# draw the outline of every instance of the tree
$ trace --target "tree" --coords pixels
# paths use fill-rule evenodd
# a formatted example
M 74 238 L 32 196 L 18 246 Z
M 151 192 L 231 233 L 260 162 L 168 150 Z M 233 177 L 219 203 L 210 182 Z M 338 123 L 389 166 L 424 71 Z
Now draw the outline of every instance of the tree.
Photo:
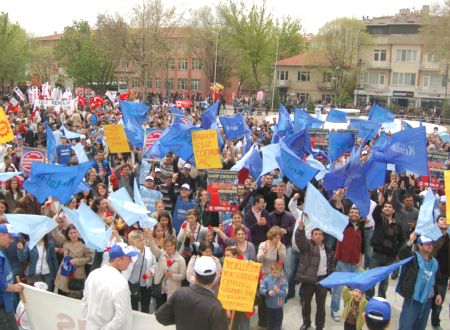
M 0 54 L 0 81 L 2 85 L 8 84 L 15 84 L 20 80 L 25 78 L 28 61 L 30 43 L 30 39 L 22 28 L 17 24 L 10 23 L 8 14 L 2 12 L 0 15 L 0 44 L 2 47 Z
M 449 35 L 450 27 L 450 0 L 446 0 L 444 5 L 436 5 L 430 15 L 424 17 L 424 24 L 420 31 L 420 35 L 421 39 L 424 43 L 424 48 L 439 56 L 444 63 L 450 63 L 450 33 Z
M 40 45 L 38 41 L 34 41 L 33 46 L 30 51 L 30 55 L 32 60 L 32 66 L 31 71 L 33 76 L 38 78 L 40 82 L 50 81 L 51 76 L 53 72 L 55 65 L 55 56 L 53 48 L 49 46 L 44 46 Z

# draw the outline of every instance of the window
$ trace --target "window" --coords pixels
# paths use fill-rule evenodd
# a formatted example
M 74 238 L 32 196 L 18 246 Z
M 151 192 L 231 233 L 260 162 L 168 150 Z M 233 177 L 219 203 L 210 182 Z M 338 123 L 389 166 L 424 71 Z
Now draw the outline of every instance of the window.
M 173 58 L 170 58 L 168 61 L 168 70 L 174 70 L 175 68 L 175 62 Z
M 160 78 L 156 78 L 155 81 L 155 88 L 160 89 L 161 87 L 161 82 Z
M 322 103 L 332 103 L 333 97 L 333 95 L 329 94 L 322 94 Z
M 310 72 L 306 71 L 305 72 L 301 71 L 302 72 L 298 72 L 298 81 L 304 81 L 302 82 L 310 81 Z
M 425 58 L 425 63 L 439 63 L 439 59 L 438 55 L 430 53 L 426 53 Z
M 423 86 L 426 87 L 439 87 L 443 86 L 443 79 L 442 75 L 436 74 L 426 74 L 425 76 L 424 74 Z
M 382 49 L 375 49 L 373 53 L 374 57 L 374 61 L 378 62 L 382 62 L 386 61 L 386 50 Z
M 278 79 L 279 80 L 281 81 L 288 80 L 288 71 L 277 71 Z
M 195 91 L 199 91 L 200 89 L 200 79 L 192 79 L 191 82 L 191 90 Z
M 397 85 L 414 86 L 415 84 L 416 74 L 414 73 L 393 73 L 393 78 L 392 85 Z
M 147 83 L 148 84 L 148 88 L 152 88 L 152 79 L 150 78 Z
M 323 72 L 323 82 L 327 83 L 331 83 L 333 79 L 331 78 L 333 78 L 333 74 L 330 72 Z
M 139 86 L 139 81 L 137 77 L 133 77 L 132 80 L 132 88 L 138 88 Z
M 400 49 L 396 51 L 396 61 L 399 62 L 416 62 L 417 60 L 417 50 L 409 49 Z
M 302 103 L 309 99 L 309 94 L 307 93 L 297 93 L 297 97 L 300 101 Z
M 166 79 L 166 83 L 167 89 L 169 89 L 173 90 L 174 88 L 174 80 L 175 79 L 171 78 L 167 80 Z
M 179 78 L 178 81 L 178 90 L 184 90 L 188 89 L 187 79 L 183 78 Z
M 185 41 L 180 41 L 179 45 L 180 49 L 185 49 L 186 48 L 186 44 Z
M 181 70 L 187 70 L 187 60 L 184 58 L 183 58 L 179 60 L 178 65 L 178 69 Z
M 363 72 L 361 77 L 363 82 L 363 83 L 373 85 L 384 85 L 385 83 L 385 73 L 383 72 Z
M 192 70 L 196 71 L 201 70 L 201 61 L 198 59 L 192 59 Z

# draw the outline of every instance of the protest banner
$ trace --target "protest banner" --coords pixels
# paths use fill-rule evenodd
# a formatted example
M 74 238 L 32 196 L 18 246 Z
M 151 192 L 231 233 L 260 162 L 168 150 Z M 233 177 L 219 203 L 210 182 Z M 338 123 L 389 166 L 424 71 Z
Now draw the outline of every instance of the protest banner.
M 47 151 L 42 149 L 33 148 L 27 147 L 23 147 L 21 154 L 20 163 L 20 167 L 19 165 L 20 171 L 21 171 L 28 175 L 30 174 L 30 170 L 32 162 L 44 163 L 47 157 Z
M 445 179 L 443 174 L 446 169 L 447 171 L 447 166 L 449 162 L 449 159 L 450 153 L 446 152 L 436 151 L 430 151 L 432 152 L 427 152 L 428 164 L 429 177 L 432 178 L 436 178 L 440 180 L 441 180 Z
M 153 145 L 159 138 L 162 134 L 164 130 L 163 129 L 151 128 L 146 128 L 144 136 L 144 150 L 146 151 L 150 149 Z M 144 152 L 144 156 L 146 153 L 147 152 Z
M 329 131 L 326 129 L 314 128 L 308 130 L 310 136 L 311 146 L 316 149 L 320 149 L 324 151 L 328 151 L 328 135 Z
M 115 153 L 130 152 L 130 148 L 128 142 L 124 129 L 123 125 L 103 125 L 103 127 L 107 142 L 109 149 L 111 153 Z
M 239 201 L 237 193 L 238 177 L 238 171 L 222 170 L 208 170 L 207 186 L 207 190 L 210 196 L 210 201 L 208 204 L 208 211 L 215 212 L 237 212 L 238 210 Z
M 447 171 L 444 171 L 445 189 L 445 193 L 446 199 L 450 198 L 450 172 L 449 170 L 445 170 Z M 450 214 L 450 203 L 446 203 L 446 214 Z M 450 224 L 450 217 L 446 217 L 447 221 L 447 224 Z
M 201 130 L 192 132 L 192 143 L 195 161 L 197 169 L 215 169 L 222 168 L 222 164 L 220 152 L 218 142 L 217 130 L 211 129 L 213 130 Z
M 47 291 L 43 291 L 28 285 L 23 284 L 24 290 L 26 315 L 31 329 L 55 329 L 78 330 L 86 330 L 86 324 L 82 317 L 82 308 L 81 301 L 76 299 L 70 298 L 52 293 Z M 142 330 L 151 328 L 157 330 L 167 329 L 174 330 L 175 326 L 165 327 L 157 322 L 154 315 L 133 311 L 132 316 L 133 320 L 132 325 L 132 330 Z
M 192 101 L 190 100 L 176 100 L 175 103 L 176 107 L 179 108 L 192 108 Z
M 252 261 L 242 260 L 225 257 L 218 297 L 224 309 L 233 311 L 252 312 L 253 310 L 256 292 L 261 268 L 261 264 Z
M 429 187 L 433 189 L 444 189 L 444 182 L 436 177 L 422 176 L 417 180 L 417 185 L 421 188 L 425 189 Z

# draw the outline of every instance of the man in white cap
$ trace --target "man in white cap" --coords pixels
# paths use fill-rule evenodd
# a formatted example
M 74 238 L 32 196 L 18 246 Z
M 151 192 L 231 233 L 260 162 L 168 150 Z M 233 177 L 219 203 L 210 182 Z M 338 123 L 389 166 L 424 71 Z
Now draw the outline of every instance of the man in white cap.
M 159 308 L 155 314 L 157 321 L 166 326 L 175 324 L 177 330 L 195 330 L 199 329 L 206 330 L 226 330 L 228 327 L 226 316 L 221 304 L 215 295 L 214 291 L 211 289 L 216 275 L 216 265 L 213 259 L 208 256 L 202 256 L 196 260 L 194 267 L 196 284 L 191 287 L 182 287 L 176 290 L 166 303 Z
M 91 272 L 86 280 L 83 299 L 82 298 L 83 317 L 86 321 L 86 330 L 110 329 L 132 330 L 132 312 L 129 285 L 126 279 L 122 274 L 122 271 L 126 270 L 132 261 L 131 258 L 138 254 L 132 247 L 128 246 L 124 243 L 117 243 L 110 248 L 109 255 L 110 259 L 108 264 Z
M 439 286 L 436 284 L 439 265 L 436 259 L 432 257 L 433 245 L 433 240 L 423 235 L 417 239 L 417 250 L 413 253 L 412 246 L 417 237 L 414 231 L 410 236 L 409 240 L 405 246 L 400 250 L 399 255 L 400 259 L 405 259 L 409 257 L 414 256 L 413 260 L 403 266 L 397 290 L 404 299 L 400 317 L 399 330 L 411 330 L 409 329 L 421 330 L 425 330 L 429 317 L 433 298 L 436 305 L 442 304 L 442 297 Z
M 173 213 L 172 224 L 175 229 L 177 233 L 179 233 L 181 226 L 185 219 L 187 214 L 187 211 L 194 208 L 197 204 L 196 200 L 189 197 L 192 192 L 190 184 L 185 183 L 181 185 L 179 195 L 175 193 L 175 186 L 178 175 L 178 173 L 175 173 L 172 178 L 172 182 L 169 188 L 169 192 L 168 193 L 173 205 Z
M 13 276 L 11 268 L 3 250 L 7 248 L 18 236 L 10 224 L 0 224 L 0 329 L 9 329 L 13 330 L 18 329 L 15 317 L 13 304 L 14 296 L 14 292 L 21 292 L 23 289 L 20 284 L 13 284 Z
M 156 210 L 155 202 L 162 199 L 163 196 L 161 192 L 155 189 L 155 180 L 153 176 L 149 175 L 145 178 L 145 180 L 143 186 L 140 186 L 140 191 L 142 198 L 143 201 L 147 209 L 151 213 L 155 212 Z

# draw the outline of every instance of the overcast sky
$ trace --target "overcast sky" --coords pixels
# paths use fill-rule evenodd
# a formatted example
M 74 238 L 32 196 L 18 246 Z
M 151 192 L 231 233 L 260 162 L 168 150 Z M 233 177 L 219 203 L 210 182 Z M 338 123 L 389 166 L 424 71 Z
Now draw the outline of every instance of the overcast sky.
M 83 19 L 94 25 L 97 15 L 101 13 L 113 14 L 118 12 L 127 17 L 130 13 L 132 7 L 144 0 L 77 0 L 73 1 L 37 0 L 20 1 L 16 0 L 0 0 L 0 11 L 9 13 L 10 20 L 18 23 L 28 32 L 37 36 L 51 35 L 55 32 L 62 33 L 65 26 L 71 25 L 73 21 Z M 364 16 L 375 17 L 396 14 L 400 8 L 421 9 L 424 4 L 443 3 L 444 0 L 342 0 L 266 0 L 267 8 L 276 17 L 290 16 L 300 18 L 306 33 L 316 33 L 323 24 L 335 18 L 344 16 L 360 18 Z M 210 0 L 163 0 L 164 6 L 175 6 L 183 11 L 198 8 L 215 2 Z M 254 3 L 261 4 L 263 0 L 244 0 L 249 4 Z

